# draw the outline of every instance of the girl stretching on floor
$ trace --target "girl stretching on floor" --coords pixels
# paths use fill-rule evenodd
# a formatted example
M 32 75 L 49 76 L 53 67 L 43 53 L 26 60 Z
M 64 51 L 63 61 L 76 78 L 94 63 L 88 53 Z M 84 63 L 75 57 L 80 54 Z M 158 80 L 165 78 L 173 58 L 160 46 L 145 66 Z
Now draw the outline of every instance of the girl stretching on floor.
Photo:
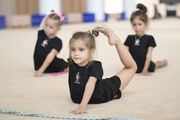
M 136 72 L 136 73 L 140 73 L 145 76 L 150 75 L 149 72 L 153 72 L 157 69 L 161 67 L 163 67 L 167 65 L 167 60 L 165 59 L 162 61 L 158 61 L 154 63 L 152 60 L 152 53 L 153 49 L 156 45 L 156 43 L 153 36 L 151 35 L 146 35 L 145 32 L 148 26 L 148 17 L 146 13 L 147 12 L 147 8 L 142 4 L 138 4 L 137 7 L 139 10 L 133 12 L 130 18 L 131 23 L 133 28 L 135 32 L 135 35 L 129 35 L 126 40 L 124 44 L 126 46 L 136 63 L 138 68 Z
M 62 59 L 58 58 L 57 55 L 60 51 L 62 48 L 62 40 L 56 36 L 57 33 L 61 28 L 62 23 L 65 17 L 61 13 L 59 14 L 53 11 L 51 11 L 51 13 L 47 16 L 44 17 L 40 25 L 39 31 L 38 32 L 38 36 L 34 52 L 34 69 L 36 70 L 35 77 L 39 77 L 42 76 L 43 73 L 51 73 L 54 75 L 60 74 L 63 72 L 68 72 L 68 63 Z
M 86 110 L 87 104 L 97 104 L 107 102 L 114 99 L 118 99 L 121 98 L 121 91 L 124 90 L 133 77 L 137 69 L 137 68 L 136 64 L 128 51 L 116 34 L 111 30 L 108 26 L 99 24 L 95 24 L 82 32 L 77 32 L 72 35 L 72 37 L 69 42 L 69 48 L 70 50 L 68 62 L 69 64 L 69 86 L 70 94 L 71 98 L 74 103 L 79 103 L 79 106 L 75 109 L 70 111 L 70 113 L 72 113 L 76 115 L 80 114 L 87 113 Z M 103 33 L 107 38 L 108 40 L 109 45 L 114 46 L 116 47 L 120 60 L 124 66 L 124 67 L 113 76 L 102 80 L 103 72 L 103 70 L 102 65 L 100 61 L 93 60 L 93 55 L 96 49 L 96 44 L 95 37 L 93 36 L 98 36 L 99 32 Z

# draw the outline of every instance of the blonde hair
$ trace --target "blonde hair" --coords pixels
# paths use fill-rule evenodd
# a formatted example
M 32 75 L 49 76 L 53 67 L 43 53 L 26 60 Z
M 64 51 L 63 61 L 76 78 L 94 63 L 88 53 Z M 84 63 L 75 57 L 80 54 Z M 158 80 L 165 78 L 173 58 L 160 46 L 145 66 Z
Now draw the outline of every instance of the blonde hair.
M 48 17 L 49 18 L 53 20 L 56 20 L 58 22 L 58 26 L 62 26 L 63 22 L 62 20 L 61 22 L 61 19 L 59 15 L 55 13 L 51 13 L 53 14 L 49 14 Z M 63 13 L 62 16 L 64 16 L 65 17 Z

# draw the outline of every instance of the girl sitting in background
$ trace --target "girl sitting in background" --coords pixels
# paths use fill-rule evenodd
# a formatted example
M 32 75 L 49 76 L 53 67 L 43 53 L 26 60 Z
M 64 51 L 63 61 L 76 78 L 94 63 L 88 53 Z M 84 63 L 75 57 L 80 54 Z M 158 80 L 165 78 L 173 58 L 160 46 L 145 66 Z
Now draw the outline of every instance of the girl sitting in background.
M 34 52 L 34 69 L 36 70 L 35 77 L 39 77 L 42 76 L 43 73 L 52 73 L 55 75 L 59 74 L 63 72 L 68 72 L 68 66 L 67 62 L 62 59 L 57 57 L 57 55 L 60 51 L 62 48 L 62 40 L 56 36 L 57 32 L 61 30 L 62 23 L 65 17 L 62 13 L 59 14 L 53 11 L 51 11 L 51 13 L 47 16 L 44 17 L 40 25 L 39 31 L 38 32 L 38 36 Z
M 133 12 L 130 18 L 131 23 L 133 28 L 135 32 L 135 35 L 129 35 L 125 41 L 124 45 L 126 46 L 136 63 L 138 68 L 136 72 L 136 73 L 140 73 L 143 75 L 152 75 L 148 73 L 150 72 L 154 72 L 157 69 L 163 67 L 167 65 L 167 60 L 165 59 L 162 61 L 156 61 L 155 64 L 152 60 L 152 53 L 153 49 L 156 45 L 156 43 L 154 37 L 151 35 L 146 35 L 145 32 L 148 26 L 148 17 L 146 13 L 147 12 L 147 8 L 142 4 L 138 4 L 137 7 L 139 10 Z

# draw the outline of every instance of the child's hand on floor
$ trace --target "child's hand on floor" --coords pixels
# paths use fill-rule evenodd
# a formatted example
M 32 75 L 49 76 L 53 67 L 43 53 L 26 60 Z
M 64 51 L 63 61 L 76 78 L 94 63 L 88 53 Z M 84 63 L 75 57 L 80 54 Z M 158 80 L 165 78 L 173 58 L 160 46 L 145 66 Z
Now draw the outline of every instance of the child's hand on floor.
M 39 71 L 38 70 L 35 74 L 35 77 L 42 77 L 42 75 L 43 73 Z
M 77 115 L 88 114 L 86 111 L 86 109 L 82 107 L 78 107 L 77 109 L 69 111 L 71 112 L 69 113 L 74 113 L 72 114 Z
M 153 75 L 147 72 L 141 72 L 140 75 L 147 76 L 151 76 Z

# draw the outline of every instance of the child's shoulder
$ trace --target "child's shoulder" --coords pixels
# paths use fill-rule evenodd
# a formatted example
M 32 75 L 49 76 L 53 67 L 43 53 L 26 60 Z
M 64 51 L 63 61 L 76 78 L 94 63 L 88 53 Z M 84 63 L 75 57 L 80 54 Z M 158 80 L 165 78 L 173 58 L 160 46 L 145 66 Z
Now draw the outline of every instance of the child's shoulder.
M 59 37 L 57 36 L 56 36 L 55 39 L 61 41 L 63 40 Z
M 102 70 L 102 63 L 101 62 L 97 60 L 93 60 L 91 66 L 90 64 L 91 67 L 89 68 L 93 69 L 97 69 L 101 68 Z
M 131 34 L 127 36 L 126 40 L 134 40 L 135 37 L 136 36 Z
M 126 37 L 131 37 L 129 38 L 134 37 L 136 36 L 132 34 L 130 34 Z
M 142 35 L 145 37 L 152 37 L 154 36 L 147 34 Z
M 59 37 L 55 36 L 57 37 L 53 38 L 54 42 L 56 42 L 57 44 L 57 42 L 62 44 L 62 41 Z
M 101 64 L 101 61 L 95 60 L 93 60 L 93 63 L 97 64 Z
M 95 60 L 93 60 L 91 65 L 94 66 L 102 66 L 102 65 L 101 61 Z
M 152 35 L 144 34 L 142 37 L 146 39 L 154 39 L 154 37 Z
M 94 60 L 92 61 L 92 65 L 94 65 L 101 64 L 99 65 L 103 64 L 100 62 L 102 61 Z
M 40 34 L 45 34 L 45 33 L 43 29 L 37 31 L 39 35 Z

